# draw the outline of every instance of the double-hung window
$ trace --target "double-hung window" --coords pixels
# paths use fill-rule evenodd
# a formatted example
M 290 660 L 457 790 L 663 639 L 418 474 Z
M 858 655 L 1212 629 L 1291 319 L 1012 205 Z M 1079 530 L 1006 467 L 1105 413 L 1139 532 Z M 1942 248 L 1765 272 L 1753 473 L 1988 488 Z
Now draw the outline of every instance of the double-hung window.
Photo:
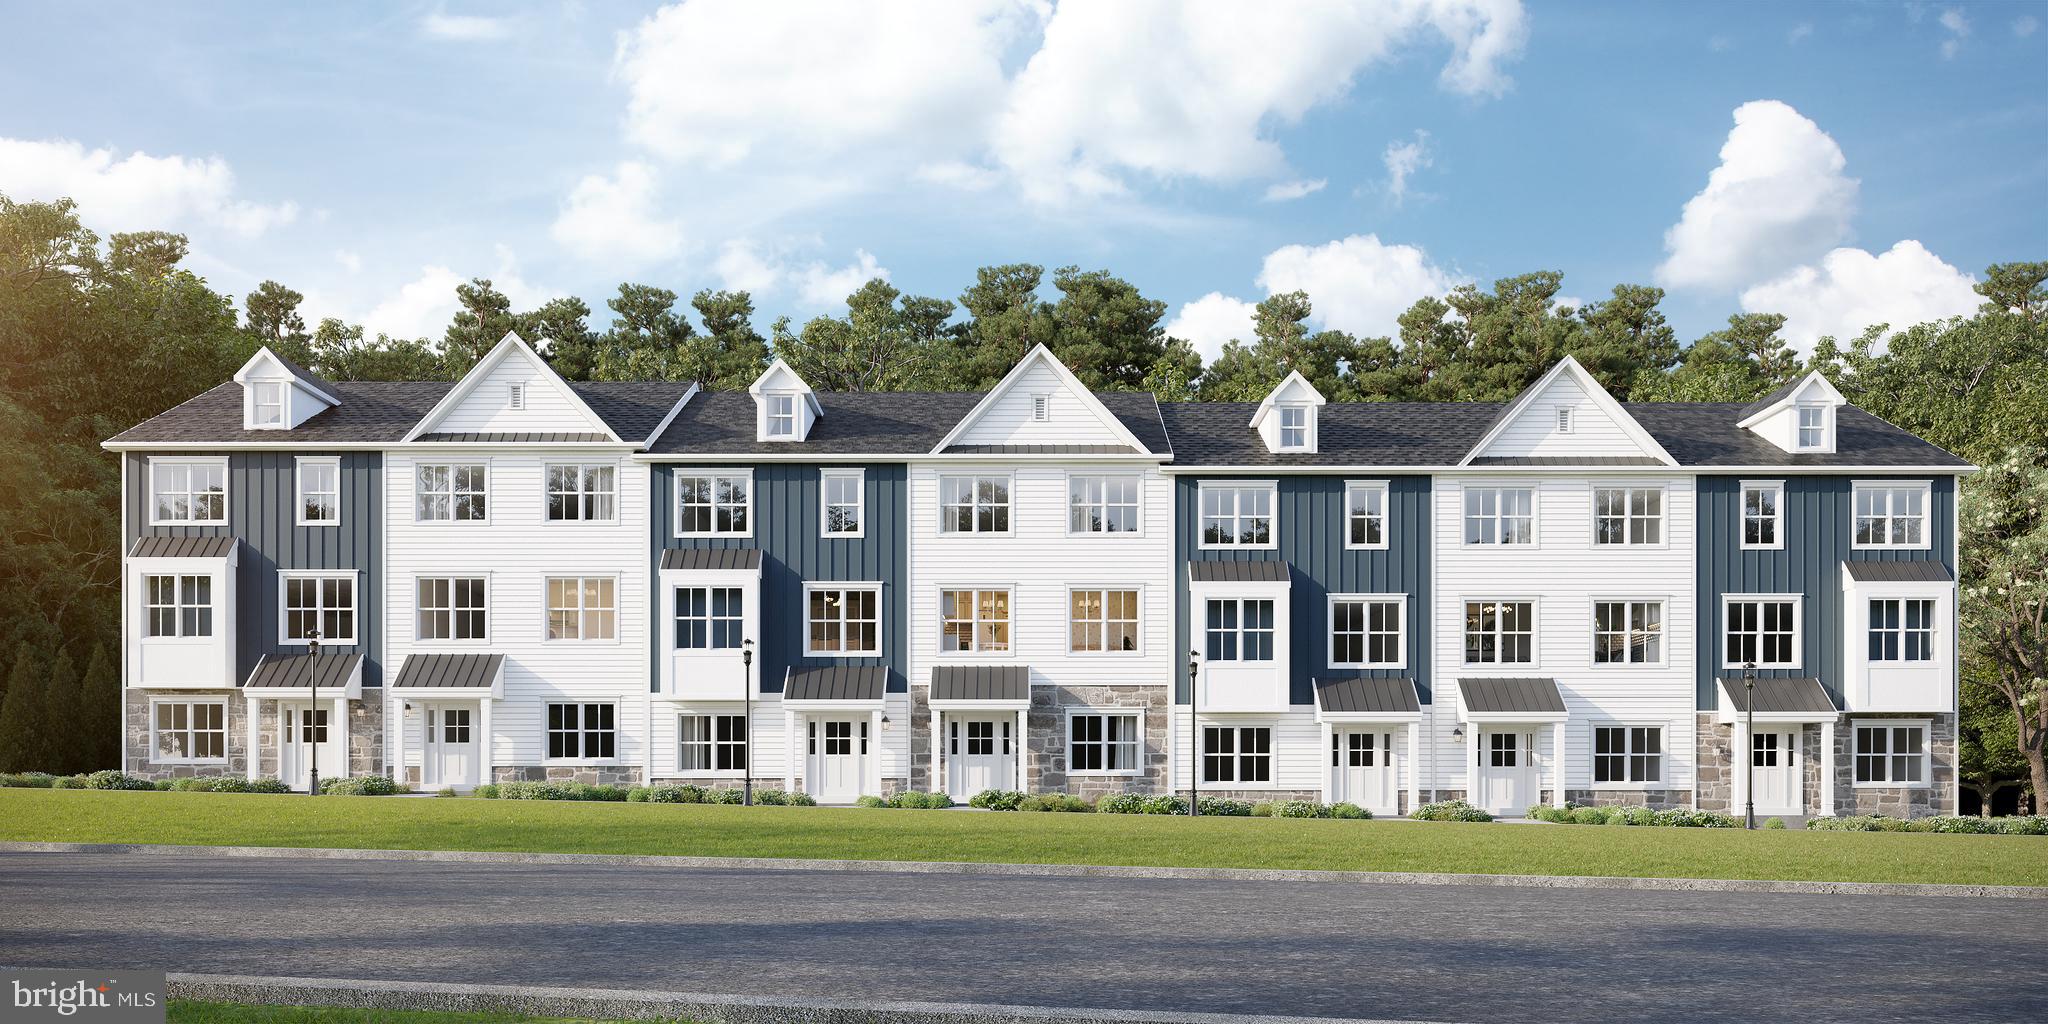
M 213 576 L 193 574 L 148 575 L 143 578 L 146 609 L 145 621 L 146 637 L 210 637 L 214 633 Z
M 1593 780 L 1596 785 L 1616 783 L 1632 784 L 1655 783 L 1663 780 L 1664 745 L 1661 727 L 1623 726 L 1596 726 L 1593 730 L 1594 751 L 1593 760 Z
M 1797 432 L 1796 445 L 1799 450 L 1809 451 L 1825 449 L 1827 445 L 1827 423 L 1828 411 L 1827 407 L 1818 405 L 1802 405 L 1797 408 Z
M 217 701 L 160 701 L 154 704 L 152 725 L 151 760 L 156 763 L 221 761 L 226 759 L 226 738 L 225 703 Z
M 675 592 L 675 648 L 679 650 L 736 650 L 742 647 L 744 622 L 743 589 L 738 587 L 676 587 Z
M 315 630 L 322 644 L 353 644 L 356 639 L 356 573 L 350 572 L 341 574 L 328 573 L 284 574 L 282 581 L 282 642 L 296 644 L 312 639 Z
M 1381 549 L 1387 547 L 1387 484 L 1383 482 L 1351 482 L 1346 485 L 1346 548 Z
M 152 522 L 160 524 L 223 524 L 227 522 L 226 505 L 227 463 L 225 459 L 199 460 L 153 459 L 149 460 Z
M 1404 663 L 1403 638 L 1403 609 L 1406 599 L 1400 596 L 1332 595 L 1330 604 L 1331 624 L 1330 667 L 1398 667 Z
M 1594 605 L 1593 644 L 1593 660 L 1595 664 L 1663 664 L 1664 606 L 1662 601 L 1596 601 Z
M 616 708 L 613 703 L 548 703 L 547 708 L 547 757 L 551 759 L 576 759 L 595 760 L 610 759 L 616 757 Z
M 617 467 L 613 465 L 595 465 L 551 464 L 546 467 L 546 520 L 552 522 L 579 521 L 608 522 L 615 520 L 618 494 Z
M 1291 405 L 1279 407 L 1279 433 L 1281 450 L 1290 451 L 1306 450 L 1309 446 L 1309 410 L 1306 406 Z
M 1663 543 L 1663 521 L 1664 489 L 1657 487 L 1602 487 L 1594 489 L 1594 544 L 1599 545 L 1658 545 Z
M 1749 663 L 1762 667 L 1796 667 L 1799 663 L 1799 635 L 1800 601 L 1795 597 L 1748 597 L 1730 596 L 1725 598 L 1725 637 L 1724 668 L 1739 668 Z
M 808 655 L 872 656 L 879 652 L 879 587 L 812 586 L 808 591 Z
M 250 415 L 249 428 L 254 429 L 269 429 L 285 427 L 285 406 L 286 384 L 279 381 L 257 381 L 250 384 Z
M 1467 601 L 1465 605 L 1465 649 L 1464 660 L 1466 664 L 1528 664 L 1534 662 L 1534 603 L 1527 601 Z
M 718 772 L 743 771 L 747 766 L 748 737 L 746 716 L 735 714 L 701 715 L 683 713 L 678 720 L 678 769 L 685 772 Z
M 1745 549 L 1781 549 L 1783 545 L 1782 507 L 1784 495 L 1784 485 L 1780 482 L 1744 482 L 1741 486 L 1741 529 L 1740 546 Z
M 1203 781 L 1213 783 L 1227 782 L 1264 784 L 1272 781 L 1271 728 L 1263 726 L 1206 726 L 1203 730 Z
M 340 524 L 339 492 L 340 488 L 340 460 L 332 457 L 301 457 L 296 462 L 296 476 L 298 495 L 297 525 L 335 526 Z
M 797 432 L 797 421 L 796 396 L 789 394 L 771 394 L 766 397 L 766 416 L 767 436 L 772 439 L 794 439 Z
M 1869 605 L 1868 660 L 1874 663 L 1924 663 L 1933 661 L 1934 620 L 1937 603 L 1931 599 L 1871 599 Z
M 547 640 L 576 640 L 597 641 L 617 639 L 616 578 L 606 577 L 551 577 L 546 580 L 547 613 L 546 636 Z
M 421 640 L 480 641 L 488 639 L 487 608 L 487 580 L 483 577 L 435 577 L 416 580 L 417 638 Z
M 1927 512 L 1929 488 L 1925 483 L 1902 485 L 1857 484 L 1854 489 L 1853 547 L 1858 548 L 1899 548 L 1922 549 L 1928 547 Z
M 1139 530 L 1139 498 L 1140 478 L 1134 475 L 1077 475 L 1069 477 L 1069 534 L 1134 533 Z
M 863 535 L 863 497 L 864 473 L 860 470 L 825 470 L 820 475 L 821 499 L 821 535 L 828 537 L 859 537 Z
M 1927 763 L 1926 726 L 1920 723 L 1902 724 L 1863 722 L 1855 725 L 1854 783 L 1861 785 L 1918 786 L 1925 784 L 1928 776 Z
M 941 650 L 945 652 L 1006 652 L 1011 649 L 1010 622 L 1010 591 L 1006 589 L 948 589 L 940 591 Z
M 1206 547 L 1271 547 L 1275 545 L 1274 528 L 1275 487 L 1270 484 L 1246 485 L 1204 484 L 1199 488 L 1201 513 L 1201 546 Z
M 1075 589 L 1070 591 L 1070 652 L 1136 652 L 1139 648 L 1139 591 L 1131 589 Z
M 1141 770 L 1141 714 L 1137 712 L 1095 712 L 1073 713 L 1069 718 L 1068 768 L 1070 773 L 1098 773 L 1135 774 Z
M 1010 532 L 1011 500 L 1011 482 L 1009 477 L 997 475 L 948 475 L 939 478 L 940 510 L 940 532 L 945 533 L 990 533 L 1001 534 Z
M 1466 487 L 1464 493 L 1465 543 L 1471 545 L 1526 545 L 1535 543 L 1534 489 L 1524 487 Z
M 416 467 L 416 520 L 423 522 L 480 522 L 487 520 L 487 484 L 488 470 L 486 464 L 423 464 Z
M 1275 603 L 1272 599 L 1238 598 L 1213 598 L 1206 601 L 1205 636 L 1206 659 L 1211 662 L 1269 662 L 1274 660 L 1275 620 Z
M 747 536 L 751 535 L 752 477 L 746 473 L 679 472 L 674 477 L 677 496 L 677 521 L 676 532 L 678 536 Z

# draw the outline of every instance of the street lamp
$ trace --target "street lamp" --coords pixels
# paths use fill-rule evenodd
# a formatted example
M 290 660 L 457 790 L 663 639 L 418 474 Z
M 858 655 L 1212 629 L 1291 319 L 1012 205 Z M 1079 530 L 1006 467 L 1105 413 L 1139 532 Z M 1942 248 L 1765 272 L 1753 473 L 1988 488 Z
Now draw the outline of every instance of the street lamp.
M 1190 648 L 1188 666 L 1190 690 L 1189 695 L 1190 745 L 1191 759 L 1189 816 L 1199 816 L 1199 796 L 1198 792 L 1199 774 L 1201 768 L 1200 729 L 1197 717 L 1197 694 L 1199 679 L 1199 652 Z
M 317 796 L 320 792 L 318 770 L 319 731 L 308 737 L 307 733 L 314 730 L 319 714 L 318 675 L 316 664 L 320 635 L 316 627 L 308 633 L 308 671 L 311 708 L 301 725 L 301 737 L 306 740 L 310 752 L 309 773 L 309 796 Z
M 1745 713 L 1747 741 L 1751 749 L 1745 753 L 1746 772 L 1745 803 L 1745 828 L 1753 831 L 1756 827 L 1754 805 L 1754 769 L 1755 765 L 1754 716 L 1754 689 L 1756 681 L 1755 663 L 1747 662 L 1743 665 L 1746 703 Z
M 742 757 L 744 774 L 743 791 L 743 805 L 752 807 L 751 750 L 751 717 L 753 684 L 751 678 L 754 640 L 745 639 L 742 647 L 743 677 L 745 693 L 744 742 Z

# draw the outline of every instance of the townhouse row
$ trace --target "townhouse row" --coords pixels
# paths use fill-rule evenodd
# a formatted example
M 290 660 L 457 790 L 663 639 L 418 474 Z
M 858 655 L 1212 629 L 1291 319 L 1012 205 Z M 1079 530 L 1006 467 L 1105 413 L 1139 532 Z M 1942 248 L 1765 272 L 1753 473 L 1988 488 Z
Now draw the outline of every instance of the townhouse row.
M 389 774 L 428 788 L 536 778 L 781 786 L 834 803 L 901 790 L 1166 793 L 1352 801 L 1387 815 L 1456 796 L 1504 813 L 1567 800 L 1794 814 L 1951 812 L 1956 800 L 1956 484 L 1967 463 L 1853 406 L 1816 374 L 1749 405 L 1618 403 L 1568 357 L 1511 403 L 1331 403 L 1295 374 L 1259 403 L 1157 403 L 1149 393 L 1092 392 L 1041 347 L 987 393 L 816 393 L 779 360 L 743 393 L 669 382 L 570 383 L 511 335 L 457 383 L 328 383 L 266 349 L 227 382 L 106 442 L 124 462 L 124 759 L 137 774 L 282 776 Z

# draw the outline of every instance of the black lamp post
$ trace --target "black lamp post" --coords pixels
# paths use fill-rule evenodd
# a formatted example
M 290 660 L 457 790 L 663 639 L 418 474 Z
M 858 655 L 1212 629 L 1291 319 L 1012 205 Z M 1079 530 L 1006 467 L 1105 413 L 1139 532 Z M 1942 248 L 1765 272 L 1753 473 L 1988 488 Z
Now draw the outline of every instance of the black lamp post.
M 1744 663 L 1746 732 L 1751 750 L 1745 752 L 1746 772 L 1745 828 L 1753 831 L 1756 827 L 1754 805 L 1754 770 L 1755 764 L 1754 715 L 1754 689 L 1756 681 L 1755 663 Z
M 753 658 L 753 639 L 747 639 L 743 641 L 742 656 L 745 694 L 744 741 L 742 756 L 744 774 L 743 789 L 743 805 L 752 807 L 751 748 L 751 721 L 752 693 L 751 666 Z
M 1199 682 L 1199 652 L 1191 648 L 1188 663 L 1190 689 L 1189 702 L 1191 767 L 1189 816 L 1199 816 L 1199 799 L 1198 788 L 1201 766 L 1200 729 L 1197 717 L 1197 694 Z
M 320 634 L 316 628 L 308 633 L 308 672 L 311 709 L 301 723 L 301 737 L 306 741 L 310 753 L 309 772 L 309 796 L 318 796 L 320 791 L 318 771 L 318 732 L 314 731 L 319 712 L 318 675 L 316 663 Z

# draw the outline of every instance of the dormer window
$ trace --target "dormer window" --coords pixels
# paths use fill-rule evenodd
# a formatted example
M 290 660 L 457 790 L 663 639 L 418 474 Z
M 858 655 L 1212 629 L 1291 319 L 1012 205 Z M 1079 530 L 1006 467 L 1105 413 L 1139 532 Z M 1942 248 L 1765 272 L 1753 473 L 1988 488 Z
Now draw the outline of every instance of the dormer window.
M 1303 406 L 1284 406 L 1279 409 L 1280 419 L 1280 447 L 1284 450 L 1302 450 L 1307 448 L 1309 444 L 1308 409 Z
M 527 382 L 511 382 L 508 387 L 508 408 L 512 410 L 522 410 L 526 409 L 527 391 Z
M 252 429 L 275 429 L 285 427 L 285 383 L 278 381 L 258 381 L 250 384 L 250 417 L 248 426 Z
M 1820 405 L 1800 405 L 1797 410 L 1797 448 L 1803 451 L 1823 450 L 1827 448 L 1827 425 L 1828 407 Z
M 795 438 L 797 429 L 796 395 L 778 394 L 767 396 L 767 437 L 781 439 Z
M 1557 418 L 1556 429 L 1559 434 L 1570 434 L 1574 432 L 1575 420 L 1575 409 L 1568 407 L 1560 407 L 1557 411 Z

